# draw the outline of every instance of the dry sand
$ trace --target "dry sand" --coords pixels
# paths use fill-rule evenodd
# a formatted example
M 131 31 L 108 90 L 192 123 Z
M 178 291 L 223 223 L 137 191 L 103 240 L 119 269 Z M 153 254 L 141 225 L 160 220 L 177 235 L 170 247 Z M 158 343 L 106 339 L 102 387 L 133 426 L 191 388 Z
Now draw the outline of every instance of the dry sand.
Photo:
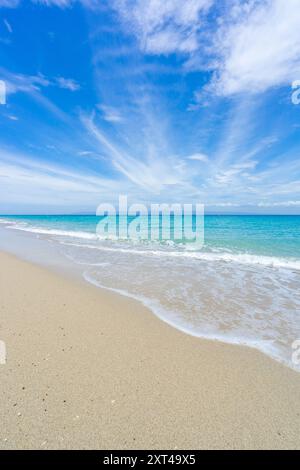
M 5 340 L 7 351 L 7 364 L 0 367 L 0 448 L 39 448 L 157 449 L 228 448 L 300 448 L 300 375 L 252 349 L 193 338 L 174 329 L 158 319 L 138 302 L 63 277 L 57 274 L 2 253 L 0 257 L 0 339 Z

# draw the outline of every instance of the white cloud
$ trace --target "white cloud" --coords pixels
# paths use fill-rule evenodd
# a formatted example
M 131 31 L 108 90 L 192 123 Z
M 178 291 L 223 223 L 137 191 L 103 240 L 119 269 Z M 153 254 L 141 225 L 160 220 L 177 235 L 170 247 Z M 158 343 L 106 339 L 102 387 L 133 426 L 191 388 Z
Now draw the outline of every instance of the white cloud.
M 73 79 L 67 79 L 63 77 L 58 77 L 55 79 L 55 83 L 61 88 L 67 89 L 71 91 L 76 91 L 80 89 L 80 85 Z
M 101 1 L 103 0 L 79 0 L 81 4 L 87 8 L 94 10 L 95 10 L 101 6 L 103 2 Z
M 139 187 L 152 193 L 158 193 L 168 187 L 177 185 L 182 186 L 186 185 L 185 165 L 179 160 L 175 158 L 161 157 L 154 155 L 144 159 L 139 155 L 136 157 L 120 148 L 106 136 L 103 132 L 95 123 L 92 116 L 88 118 L 83 116 L 82 121 L 88 131 L 96 140 L 100 145 L 99 153 L 105 152 L 107 156 L 110 160 L 113 167 L 130 181 Z
M 75 91 L 80 89 L 80 85 L 76 81 L 72 79 L 67 79 L 62 77 L 58 77 L 54 79 L 48 78 L 41 74 L 33 75 L 15 74 L 8 71 L 2 68 L 0 68 L 1 75 L 5 81 L 6 84 L 7 94 L 11 94 L 19 92 L 23 92 L 30 93 L 41 90 L 40 88 L 52 86 L 57 86 L 60 88 L 67 89 L 71 91 Z
M 121 114 L 117 109 L 110 106 L 104 105 L 100 105 L 100 104 L 96 107 L 102 112 L 103 118 L 103 119 L 109 122 L 120 122 L 124 119 L 123 118 Z
M 94 154 L 94 152 L 85 150 L 86 151 L 79 151 L 78 154 L 80 156 L 89 156 Z
M 21 92 L 27 94 L 41 106 L 58 119 L 62 121 L 66 124 L 70 124 L 71 120 L 69 114 L 64 112 L 53 102 L 49 99 L 41 92 L 41 88 L 51 86 L 57 86 L 56 82 L 47 78 L 41 74 L 31 76 L 22 74 L 14 74 L 0 67 L 0 72 L 1 76 L 5 82 L 7 95 Z
M 68 8 L 73 6 L 73 4 L 77 2 L 80 3 L 85 7 L 91 9 L 97 9 L 101 4 L 101 0 L 30 0 L 34 3 L 43 5 L 49 7 L 55 6 L 61 8 Z M 0 8 L 3 7 L 10 8 L 14 8 L 18 7 L 22 0 L 0 0 Z
M 230 202 L 216 202 L 214 203 L 206 203 L 205 206 L 212 207 L 220 207 L 224 208 L 229 207 L 239 207 L 240 205 L 241 204 Z
M 150 54 L 184 53 L 187 57 L 185 64 L 186 69 L 200 68 L 212 71 L 214 76 L 205 90 L 220 96 L 230 96 L 240 93 L 254 93 L 263 92 L 273 87 L 289 85 L 300 76 L 300 15 L 299 0 L 227 0 L 222 6 L 213 0 L 114 0 L 112 4 L 117 10 L 127 31 L 137 37 L 141 50 Z M 214 16 L 208 17 L 208 13 L 213 4 L 215 5 Z M 203 101 L 203 94 L 196 96 L 196 102 Z
M 19 5 L 20 1 L 21 0 L 0 0 L 0 7 L 11 8 L 15 8 Z
M 35 75 L 14 74 L 7 71 L 3 69 L 0 69 L 2 77 L 5 81 L 6 85 L 7 94 L 11 94 L 19 92 L 25 92 L 29 93 L 40 89 L 40 87 L 46 87 L 50 85 L 50 81 L 45 77 L 41 74 Z
M 118 11 L 124 23 L 131 33 L 135 34 L 139 41 L 141 49 L 150 54 L 166 54 L 175 52 L 190 53 L 196 50 L 198 46 L 197 33 L 201 24 L 201 15 L 206 13 L 212 5 L 215 0 L 150 0 L 146 1 L 142 0 L 114 0 L 114 6 Z
M 192 160 L 204 162 L 208 162 L 209 161 L 208 156 L 202 153 L 197 153 L 190 155 L 186 157 L 187 159 Z
M 35 3 L 38 3 L 43 4 L 47 6 L 56 6 L 61 8 L 65 8 L 71 6 L 73 2 L 73 0 L 31 0 Z
M 253 160 L 251 161 L 247 161 L 243 163 L 238 163 L 234 165 L 233 164 L 233 169 L 240 171 L 247 169 L 254 169 L 257 165 L 258 162 Z
M 11 24 L 5 19 L 3 21 L 9 33 L 12 33 L 13 31 Z
M 83 203 L 89 203 L 90 207 L 94 208 L 100 196 L 107 198 L 110 192 L 117 193 L 121 186 L 121 182 L 107 178 L 103 178 L 88 173 L 84 174 L 80 171 L 75 169 L 71 170 L 61 165 L 43 162 L 26 154 L 8 152 L 4 149 L 0 147 L 0 176 L 1 180 L 0 193 L 1 204 L 16 202 L 19 208 L 25 202 L 32 205 L 39 204 L 42 199 L 43 203 L 42 207 L 46 204 L 56 205 L 59 208 L 62 204 L 73 207 L 78 206 Z
M 215 58 L 215 72 L 213 80 L 209 86 L 209 90 L 215 92 L 219 95 L 229 96 L 238 93 L 247 93 L 264 92 L 270 88 L 285 85 L 290 85 L 292 81 L 300 77 L 300 6 L 298 0 L 271 0 L 253 1 L 245 3 L 241 1 L 234 3 L 234 7 L 226 19 L 215 36 L 213 43 L 213 54 Z
M 260 207 L 288 207 L 299 206 L 300 208 L 300 200 L 287 200 L 289 201 L 271 202 L 259 202 L 258 205 Z

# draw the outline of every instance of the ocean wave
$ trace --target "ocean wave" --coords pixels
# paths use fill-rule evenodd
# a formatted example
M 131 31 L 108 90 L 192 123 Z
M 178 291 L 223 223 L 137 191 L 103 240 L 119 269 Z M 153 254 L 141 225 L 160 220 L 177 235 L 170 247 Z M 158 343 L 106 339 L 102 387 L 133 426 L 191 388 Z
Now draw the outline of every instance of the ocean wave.
M 82 239 L 93 240 L 99 240 L 100 238 L 99 236 L 89 232 L 75 231 L 64 230 L 58 229 L 47 229 L 36 227 L 25 226 L 19 225 L 15 225 L 7 228 L 10 228 L 16 230 L 24 231 L 39 234 L 70 237 Z
M 104 236 L 96 233 L 74 230 L 52 229 L 31 226 L 25 223 L 10 222 L 12 226 L 7 227 L 16 230 L 24 231 L 33 233 L 38 234 L 56 236 L 63 237 L 67 237 L 80 239 L 98 241 L 128 241 L 133 244 L 147 243 L 163 245 L 172 247 L 177 246 L 185 246 L 181 243 L 177 243 L 172 240 L 153 240 L 141 239 L 143 240 L 136 239 L 120 238 L 111 234 L 108 234 Z M 189 249 L 193 250 L 193 247 L 189 247 Z
M 120 247 L 112 247 L 60 241 L 61 244 L 76 246 L 84 248 L 138 255 L 180 258 L 212 262 L 224 262 L 228 263 L 233 262 L 245 265 L 259 265 L 272 268 L 279 268 L 300 271 L 300 259 L 278 257 L 245 253 L 236 253 L 227 251 L 220 248 L 207 251 L 197 251 L 197 247 L 180 245 L 176 251 L 170 249 L 176 244 L 155 243 L 156 246 L 161 246 L 156 251 L 150 248 L 146 250 Z M 55 229 L 50 229 L 25 225 L 21 223 L 10 221 L 4 221 L 2 218 L 3 223 L 9 224 L 7 228 L 39 234 L 79 239 L 93 241 L 122 241 L 115 237 L 102 237 L 97 234 L 89 232 Z M 149 247 L 154 243 L 150 241 Z M 168 248 L 164 249 L 165 245 Z
M 128 290 L 110 287 L 104 285 L 98 281 L 86 271 L 83 274 L 83 278 L 89 283 L 95 286 L 118 294 L 130 298 L 139 302 L 155 314 L 159 319 L 182 332 L 191 336 L 207 340 L 218 341 L 226 344 L 230 344 L 240 346 L 244 346 L 259 350 L 264 354 L 298 372 L 300 371 L 298 366 L 292 363 L 292 361 L 287 358 L 282 356 L 274 344 L 274 339 L 265 340 L 261 339 L 254 340 L 243 336 L 244 335 L 227 335 L 216 332 L 214 333 L 202 333 L 196 330 L 181 318 L 181 319 L 177 321 L 175 313 L 166 309 L 157 301 L 155 301 L 141 294 L 138 295 L 130 292 Z
M 237 253 L 237 254 L 225 252 L 215 253 L 188 251 L 147 250 L 128 249 L 119 247 L 114 248 L 110 247 L 62 242 L 62 244 L 66 245 L 98 250 L 145 256 L 153 256 L 177 258 L 186 258 L 194 260 L 217 262 L 218 261 L 227 263 L 232 262 L 249 265 L 260 265 L 272 268 L 282 268 L 296 271 L 300 270 L 300 260 L 292 260 L 283 258 L 242 253 Z
M 15 222 L 8 219 L 6 219 L 0 218 L 0 222 L 1 224 L 10 225 L 14 225 L 15 223 Z

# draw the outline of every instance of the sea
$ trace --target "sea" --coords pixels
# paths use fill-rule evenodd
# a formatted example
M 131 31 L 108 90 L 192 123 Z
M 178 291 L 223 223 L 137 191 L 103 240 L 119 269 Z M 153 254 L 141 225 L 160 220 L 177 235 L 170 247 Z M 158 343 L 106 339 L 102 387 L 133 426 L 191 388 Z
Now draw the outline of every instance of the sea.
M 162 320 L 182 331 L 193 336 L 252 347 L 296 370 L 300 371 L 297 351 L 300 347 L 300 216 L 276 215 L 204 215 L 204 241 L 201 245 L 180 240 L 124 238 L 110 235 L 100 236 L 97 227 L 102 218 L 91 215 L 44 215 L 26 216 L 0 216 L 0 248 L 20 253 L 22 245 L 25 258 L 30 253 L 36 252 L 41 261 L 45 252 L 54 253 L 58 264 L 66 262 L 88 282 L 100 288 L 108 289 L 140 301 Z

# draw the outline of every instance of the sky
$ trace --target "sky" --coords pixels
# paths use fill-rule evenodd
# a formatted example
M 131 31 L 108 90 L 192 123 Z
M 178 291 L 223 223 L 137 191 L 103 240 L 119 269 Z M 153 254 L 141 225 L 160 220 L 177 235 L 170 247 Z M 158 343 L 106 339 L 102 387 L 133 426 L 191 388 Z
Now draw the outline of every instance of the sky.
M 0 213 L 94 213 L 99 203 L 116 202 L 119 194 L 128 195 L 129 203 L 203 203 L 207 213 L 259 213 L 300 214 L 300 0 L 129 0 L 0 0 L 0 79 L 6 90 L 6 104 L 0 104 Z

